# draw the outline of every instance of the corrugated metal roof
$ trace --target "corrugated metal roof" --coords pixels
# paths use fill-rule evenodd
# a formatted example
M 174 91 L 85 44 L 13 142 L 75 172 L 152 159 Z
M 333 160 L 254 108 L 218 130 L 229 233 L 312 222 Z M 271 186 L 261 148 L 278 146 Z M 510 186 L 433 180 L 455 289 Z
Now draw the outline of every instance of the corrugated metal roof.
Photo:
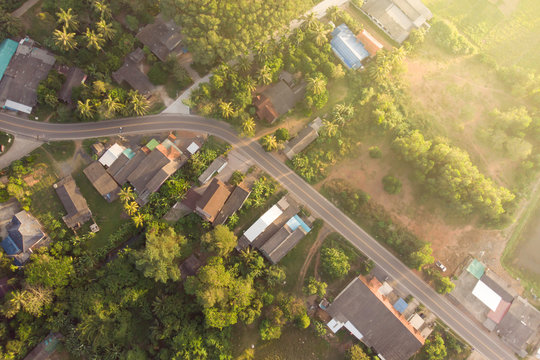
M 502 299 L 500 295 L 499 295 L 484 283 L 479 280 L 471 293 L 476 297 L 490 309 L 495 312 L 498 306 Z
M 160 144 L 156 139 L 151 139 L 146 145 L 147 148 L 152 151 L 153 150 Z
M 405 311 L 408 306 L 408 304 L 401 298 L 399 298 L 393 305 L 393 306 L 401 315 Z
M 469 265 L 467 268 L 468 273 L 469 272 L 475 277 L 480 280 L 483 275 L 484 275 L 485 271 L 485 266 L 477 260 L 473 258 L 473 260 Z
M 356 38 L 352 31 L 344 24 L 340 24 L 332 33 L 333 38 L 331 41 L 332 48 L 335 53 L 348 68 L 356 69 L 360 67 L 363 60 L 369 57 L 369 53 L 364 47 Z
M 276 205 L 274 205 L 257 220 L 243 235 L 251 242 L 257 238 L 262 232 L 280 216 L 284 212 Z
M 110 147 L 99 160 L 100 163 L 105 166 L 110 167 L 118 158 L 123 152 L 124 151 L 124 147 L 120 146 L 120 145 L 116 143 Z
M 15 53 L 18 47 L 18 43 L 10 39 L 6 39 L 0 43 L 0 80 L 1 80 L 6 70 L 11 59 Z
M 31 114 L 32 110 L 32 107 L 7 99 L 4 105 L 4 107 L 9 109 L 12 110 L 23 112 L 29 114 Z

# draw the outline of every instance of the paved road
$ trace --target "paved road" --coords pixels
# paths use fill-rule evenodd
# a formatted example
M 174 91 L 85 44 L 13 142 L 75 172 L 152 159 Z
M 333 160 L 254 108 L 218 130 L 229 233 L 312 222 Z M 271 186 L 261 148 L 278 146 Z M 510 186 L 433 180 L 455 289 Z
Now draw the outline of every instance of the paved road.
M 499 360 L 515 359 L 511 351 L 493 334 L 487 332 L 448 301 L 448 299 L 438 294 L 399 260 L 319 193 L 274 156 L 265 152 L 256 141 L 248 139 L 240 139 L 230 125 L 223 122 L 198 116 L 165 114 L 135 118 L 129 118 L 92 123 L 58 124 L 35 122 L 0 113 L 0 130 L 15 134 L 36 137 L 43 141 L 54 140 L 79 139 L 118 135 L 122 126 L 122 133 L 129 134 L 151 133 L 174 130 L 186 130 L 208 133 L 219 137 L 230 143 L 244 156 L 251 159 L 261 168 L 278 181 L 294 196 L 304 202 L 312 213 L 326 222 L 387 272 L 390 277 L 397 281 L 415 297 L 489 360 Z

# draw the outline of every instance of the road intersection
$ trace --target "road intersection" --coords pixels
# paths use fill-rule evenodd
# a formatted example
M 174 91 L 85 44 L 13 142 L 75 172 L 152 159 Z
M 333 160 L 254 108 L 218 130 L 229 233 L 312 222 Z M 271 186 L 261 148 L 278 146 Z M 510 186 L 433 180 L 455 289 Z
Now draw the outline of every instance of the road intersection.
M 4 113 L 0 113 L 0 130 L 16 135 L 28 137 L 42 141 L 71 140 L 122 135 L 164 132 L 176 130 L 184 130 L 207 133 L 223 139 L 228 142 L 244 156 L 253 160 L 257 165 L 280 183 L 287 191 L 306 205 L 315 216 L 322 219 L 387 272 L 390 277 L 398 282 L 445 323 L 489 360 L 507 360 L 516 358 L 508 347 L 494 334 L 488 332 L 478 323 L 453 304 L 445 297 L 438 294 L 388 250 L 350 219 L 346 215 L 272 154 L 265 152 L 255 140 L 237 137 L 235 130 L 225 122 L 193 115 L 167 114 L 84 123 L 55 124 L 39 122 L 24 119 Z

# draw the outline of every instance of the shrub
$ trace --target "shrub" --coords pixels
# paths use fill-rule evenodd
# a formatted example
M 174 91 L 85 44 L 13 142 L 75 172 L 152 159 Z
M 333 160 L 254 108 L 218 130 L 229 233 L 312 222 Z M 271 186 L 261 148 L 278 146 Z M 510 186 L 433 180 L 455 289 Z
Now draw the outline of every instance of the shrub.
M 232 175 L 229 181 L 230 184 L 234 186 L 238 185 L 239 184 L 244 180 L 245 176 L 241 171 L 235 170 Z
M 347 256 L 341 249 L 335 248 L 323 248 L 321 252 L 321 257 L 322 267 L 325 273 L 332 278 L 342 278 L 349 272 L 350 268 L 349 258 Z
M 260 334 L 262 340 L 266 340 L 279 339 L 281 335 L 281 327 L 276 325 L 276 326 L 272 325 L 269 320 L 265 319 L 261 323 L 259 328 Z
M 396 194 L 400 192 L 402 188 L 402 184 L 400 180 L 390 174 L 385 176 L 382 180 L 383 185 L 386 192 L 390 194 Z
M 373 146 L 369 148 L 369 154 L 371 158 L 377 159 L 382 157 L 382 153 L 378 146 Z
M 278 128 L 275 132 L 275 136 L 278 141 L 283 142 L 289 140 L 290 136 L 288 129 L 284 128 Z
M 131 30 L 133 31 L 137 31 L 139 26 L 139 22 L 136 17 L 135 17 L 131 15 L 127 15 L 125 19 L 126 26 Z
M 313 323 L 314 329 L 316 333 L 319 337 L 323 337 L 327 334 L 327 330 L 326 325 L 319 321 L 314 321 Z
M 430 33 L 432 34 L 437 44 L 444 49 L 454 55 L 462 55 L 473 54 L 475 50 L 474 46 L 462 35 L 459 32 L 456 27 L 452 24 L 442 20 L 434 20 L 432 26 Z
M 149 80 L 155 85 L 164 85 L 167 81 L 168 75 L 166 71 L 161 63 L 155 63 L 150 69 L 147 75 L 148 75 Z

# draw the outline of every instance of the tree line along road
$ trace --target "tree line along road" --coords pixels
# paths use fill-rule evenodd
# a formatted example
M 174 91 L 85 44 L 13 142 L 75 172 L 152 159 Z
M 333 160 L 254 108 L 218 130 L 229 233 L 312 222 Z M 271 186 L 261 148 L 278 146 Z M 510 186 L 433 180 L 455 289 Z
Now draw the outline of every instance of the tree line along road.
M 265 152 L 254 139 L 240 139 L 233 128 L 225 122 L 193 115 L 165 114 L 88 123 L 55 124 L 38 122 L 24 119 L 0 112 L 0 130 L 16 135 L 28 137 L 42 141 L 71 140 L 119 135 L 139 134 L 183 130 L 206 133 L 219 137 L 228 142 L 245 156 L 251 158 L 257 165 L 280 183 L 287 191 L 306 205 L 312 213 L 323 220 L 387 272 L 390 277 L 399 282 L 416 298 L 474 348 L 490 360 L 499 360 L 516 359 L 513 353 L 496 335 L 489 333 L 467 315 L 455 306 L 445 297 L 438 294 L 391 253 L 283 163 L 271 154 Z

